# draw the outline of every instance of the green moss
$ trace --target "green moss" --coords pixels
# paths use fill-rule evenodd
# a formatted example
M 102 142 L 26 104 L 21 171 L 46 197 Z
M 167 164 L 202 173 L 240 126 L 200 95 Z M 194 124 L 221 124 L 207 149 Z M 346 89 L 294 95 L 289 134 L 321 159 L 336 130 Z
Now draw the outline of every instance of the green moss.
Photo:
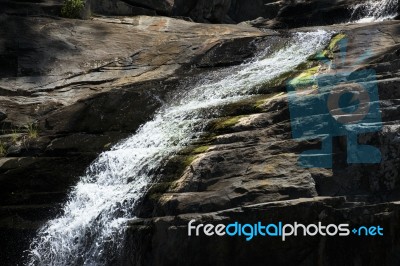
M 225 120 L 224 118 L 219 124 L 218 122 L 215 126 L 216 129 L 224 129 L 228 127 L 232 127 L 232 126 L 236 125 L 243 116 L 235 116 L 237 117 L 232 117 Z
M 2 157 L 6 156 L 7 152 L 6 148 L 4 143 L 0 141 L 0 157 Z
M 334 51 L 336 48 L 339 42 L 346 38 L 347 37 L 345 34 L 341 33 L 334 35 L 330 42 L 327 46 L 322 52 L 315 55 L 314 58 L 316 60 L 320 60 L 333 59 L 334 55 Z
M 193 155 L 189 155 L 191 156 L 187 156 L 183 161 L 183 165 L 182 166 L 183 170 L 190 166 L 196 158 L 197 157 Z
M 147 196 L 150 200 L 154 201 L 158 201 L 161 197 L 164 194 L 176 184 L 175 181 L 179 179 L 182 175 L 185 170 L 193 163 L 197 156 L 192 154 L 190 155 L 177 155 L 170 159 L 165 167 L 166 173 L 162 181 L 158 183 L 154 183 L 147 192 Z M 198 151 L 206 149 L 201 147 L 200 146 Z M 198 149 L 193 149 L 192 152 L 193 153 Z
M 274 78 L 265 84 L 266 87 L 275 87 L 282 86 L 285 82 L 287 80 L 293 77 L 294 74 L 295 76 L 295 71 L 291 71 L 283 73 L 282 74 Z
M 237 102 L 231 103 L 228 104 L 223 106 L 222 112 L 224 117 L 231 117 L 242 116 L 252 114 L 259 112 L 254 106 L 254 102 L 261 98 L 265 98 L 265 94 L 260 94 L 262 95 L 251 96 L 253 97 L 247 97 Z
M 224 131 L 232 127 L 238 123 L 241 118 L 246 117 L 243 115 L 240 115 L 231 117 L 216 119 L 215 121 L 211 123 L 211 127 L 210 128 L 213 132 L 217 132 Z
M 278 76 L 272 79 L 263 85 L 263 89 L 270 89 L 272 88 L 285 86 L 286 81 L 289 80 L 294 77 L 297 73 L 298 72 L 296 68 L 295 70 L 286 72 L 281 74 Z
M 205 153 L 205 152 L 211 147 L 207 145 L 205 146 L 201 146 L 194 149 L 192 153 L 197 154 Z
M 314 88 L 318 88 L 314 76 L 319 73 L 320 67 L 318 61 L 330 59 L 333 59 L 334 54 L 334 50 L 337 46 L 340 41 L 347 37 L 345 34 L 340 33 L 340 34 L 335 35 L 327 46 L 322 52 L 315 55 L 306 62 L 306 64 L 303 64 L 297 68 L 303 68 L 300 74 L 296 76 L 291 80 L 290 79 L 290 84 L 297 89 Z
M 319 64 L 314 60 L 314 55 L 309 58 L 304 62 L 298 65 L 294 70 L 283 73 L 280 75 L 263 84 L 259 92 L 264 93 L 270 93 L 274 91 L 276 91 L 277 90 L 273 88 L 280 88 L 280 92 L 281 91 L 286 88 L 286 82 L 294 78 L 304 71 L 308 69 L 316 67 Z
M 254 105 L 254 106 L 256 109 L 260 109 L 262 105 L 264 105 L 267 100 L 268 99 L 260 99 L 256 101 Z
M 79 18 L 80 16 L 80 14 L 84 7 L 84 3 L 83 0 L 65 0 L 61 11 L 61 15 L 68 18 Z
M 262 111 L 263 108 L 262 108 L 265 103 L 270 101 L 276 97 L 282 96 L 282 95 L 286 94 L 283 92 L 280 93 L 275 93 L 262 98 L 257 100 L 254 104 L 254 106 L 257 110 Z
M 333 51 L 339 42 L 345 38 L 346 38 L 346 35 L 342 33 L 340 33 L 336 35 L 331 39 L 329 46 L 328 44 L 328 49 L 332 51 Z
M 162 182 L 160 183 L 156 183 L 151 186 L 147 193 L 148 193 L 150 199 L 155 201 L 159 200 L 162 195 L 169 190 L 169 189 L 173 184 L 173 182 Z
M 297 89 L 306 88 L 304 87 L 308 88 L 311 86 L 315 85 L 315 76 L 318 72 L 320 68 L 320 66 L 316 66 L 305 70 L 297 76 L 290 81 L 289 84 L 297 88 Z
M 226 117 L 216 119 L 211 122 L 205 130 L 208 132 L 191 146 L 181 150 L 178 154 L 169 160 L 165 168 L 167 174 L 161 182 L 153 185 L 150 189 L 148 193 L 149 198 L 156 201 L 176 184 L 176 180 L 180 178 L 185 170 L 189 167 L 198 156 L 200 154 L 207 152 L 212 144 L 216 137 L 227 132 L 238 123 L 240 119 L 251 114 L 262 112 L 262 106 L 268 101 L 277 96 L 283 95 L 286 91 L 286 81 L 297 87 L 309 87 L 315 84 L 314 77 L 320 70 L 320 65 L 317 59 L 320 54 L 311 56 L 303 63 L 299 65 L 292 71 L 284 73 L 262 85 L 262 89 L 258 89 L 260 94 L 264 88 L 266 93 L 248 98 L 244 100 L 224 106 L 222 112 Z M 338 34 L 333 37 L 323 54 L 331 54 L 341 39 L 347 37 L 343 34 Z M 266 169 L 267 172 L 274 172 L 274 167 L 272 166 Z M 279 91 L 270 88 L 279 88 Z

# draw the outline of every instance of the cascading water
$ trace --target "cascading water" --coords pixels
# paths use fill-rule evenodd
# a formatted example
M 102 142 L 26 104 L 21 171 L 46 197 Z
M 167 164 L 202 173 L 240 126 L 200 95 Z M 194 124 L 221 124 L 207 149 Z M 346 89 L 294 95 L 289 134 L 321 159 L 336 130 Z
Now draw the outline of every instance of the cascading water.
M 135 203 L 141 198 L 154 180 L 153 172 L 161 165 L 163 161 L 189 144 L 199 135 L 213 113 L 217 112 L 217 107 L 248 97 L 252 89 L 281 74 L 291 70 L 324 46 L 333 34 L 323 31 L 306 33 L 296 33 L 285 48 L 269 56 L 264 55 L 235 69 L 235 73 L 217 81 L 198 84 L 174 101 L 164 106 L 155 116 L 153 120 L 144 124 L 134 135 L 118 144 L 109 151 L 102 153 L 89 167 L 86 174 L 73 189 L 63 209 L 63 214 L 57 218 L 46 223 L 39 231 L 28 252 L 28 265 L 102 265 L 110 263 L 105 250 L 116 250 L 120 248 L 121 239 L 125 222 L 134 216 Z
M 353 12 L 351 17 L 351 21 L 354 21 L 360 23 L 384 21 L 385 20 L 392 19 L 397 16 L 397 12 L 398 8 L 399 0 L 368 0 L 353 6 Z

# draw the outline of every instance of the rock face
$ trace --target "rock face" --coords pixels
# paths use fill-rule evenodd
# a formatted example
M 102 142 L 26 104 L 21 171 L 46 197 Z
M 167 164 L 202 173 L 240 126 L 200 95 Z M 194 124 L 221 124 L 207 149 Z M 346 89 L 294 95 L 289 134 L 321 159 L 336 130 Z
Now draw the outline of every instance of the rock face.
M 289 28 L 305 26 L 326 25 L 350 21 L 352 11 L 351 6 L 355 4 L 357 1 L 346 0 L 336 1 L 322 0 L 324 1 L 295 1 L 285 5 L 280 9 L 275 17 L 273 17 L 273 27 Z
M 0 191 L 0 223 L 1 247 L 0 264 L 16 264 L 38 226 L 55 215 L 59 210 L 59 203 L 65 200 L 66 193 L 100 152 L 108 149 L 115 143 L 135 132 L 139 126 L 150 119 L 169 94 L 173 93 L 181 81 L 192 74 L 190 70 L 196 62 L 202 62 L 205 67 L 208 63 L 204 55 L 222 45 L 232 52 L 251 46 L 253 40 L 275 33 L 266 33 L 248 26 L 199 24 L 162 17 L 142 17 L 114 19 L 101 18 L 88 21 L 40 17 L 11 16 L 4 14 L 0 16 L 2 22 L 0 54 L 1 66 L 0 77 Z M 253 54 L 253 52 L 218 58 L 225 65 L 238 64 Z
M 41 14 L 57 15 L 61 7 L 61 2 L 22 2 L 10 0 L 1 5 L 0 56 L 0 202 L 0 264 L 16 265 L 39 225 L 56 215 L 69 190 L 92 160 L 115 143 L 135 132 L 139 126 L 153 117 L 155 111 L 184 84 L 201 79 L 205 73 L 222 75 L 230 71 L 227 67 L 241 63 L 267 46 L 277 50 L 292 31 L 282 30 L 278 33 L 264 28 L 282 28 L 328 24 L 345 20 L 351 16 L 347 8 L 355 1 L 292 1 L 244 0 L 110 1 L 102 0 L 92 4 L 92 9 L 101 14 L 114 15 L 157 15 L 182 16 L 203 22 L 237 22 L 261 17 L 265 18 L 239 25 L 222 25 L 200 24 L 173 18 L 143 16 L 114 18 L 98 17 L 86 21 L 36 16 Z M 358 141 L 379 147 L 383 156 L 382 164 L 373 165 L 347 165 L 346 160 L 346 138 L 334 139 L 334 169 L 304 169 L 296 164 L 301 151 L 321 146 L 318 140 L 298 142 L 292 139 L 289 111 L 285 84 L 288 78 L 309 73 L 310 69 L 318 69 L 316 74 L 332 74 L 331 70 L 316 58 L 310 58 L 306 64 L 257 90 L 258 95 L 244 101 L 223 107 L 222 116 L 211 122 L 206 135 L 190 152 L 184 151 L 172 158 L 160 173 L 163 178 L 153 186 L 140 204 L 139 219 L 129 222 L 122 258 L 116 265 L 278 265 L 399 265 L 399 235 L 399 102 L 400 22 L 329 26 L 325 28 L 345 35 L 348 40 L 346 57 L 349 64 L 340 65 L 342 53 L 333 40 L 325 53 L 342 70 L 353 72 L 364 69 L 374 69 L 377 74 L 383 128 L 379 133 L 361 135 Z M 187 222 L 193 219 L 198 223 L 258 222 L 349 223 L 353 226 L 379 225 L 385 228 L 385 236 L 381 238 L 296 238 L 286 241 L 259 238 L 247 243 L 243 238 L 187 237 Z M 357 65 L 353 65 L 367 49 L 373 56 Z M 313 26 L 293 31 L 314 31 Z M 313 93 L 312 88 L 307 88 L 306 93 Z M 249 25 L 263 27 L 262 31 Z
M 340 197 L 327 198 L 319 197 L 315 198 L 257 204 L 216 212 L 163 217 L 149 220 L 138 220 L 130 223 L 124 256 L 119 265 L 245 265 L 299 265 L 397 265 L 399 261 L 396 253 L 400 247 L 398 239 L 400 206 L 398 202 L 384 203 L 377 205 L 371 205 L 359 202 L 353 202 L 351 208 L 348 200 Z M 195 225 L 202 223 L 219 224 L 228 224 L 234 222 L 245 224 L 255 224 L 261 221 L 266 224 L 280 222 L 293 224 L 295 222 L 306 224 L 322 222 L 324 224 L 333 224 L 350 223 L 355 226 L 381 225 L 387 229 L 384 237 L 377 238 L 353 236 L 347 237 L 306 237 L 300 236 L 283 241 L 278 237 L 257 237 L 247 242 L 244 237 L 222 237 L 214 236 L 208 237 L 204 235 L 188 237 L 187 224 L 192 220 L 196 220 Z
M 191 0 L 187 1 L 183 0 L 176 0 L 174 7 L 174 14 L 180 16 L 185 16 L 189 17 L 195 21 L 202 22 L 215 22 L 219 23 L 224 22 L 228 22 L 228 23 L 232 21 L 227 15 L 229 9 L 231 4 L 231 0 L 214 0 L 210 1 L 202 0 Z
M 353 11 L 351 7 L 363 1 L 355 0 L 318 0 L 296 1 L 256 0 L 252 1 L 240 0 L 214 0 L 210 1 L 202 0 L 156 0 L 146 1 L 134 0 L 99 0 L 93 1 L 86 0 L 86 7 L 90 7 L 91 11 L 95 14 L 102 15 L 125 16 L 147 15 L 152 16 L 170 16 L 189 19 L 197 22 L 208 23 L 237 23 L 249 20 L 251 24 L 268 28 L 291 28 L 304 26 L 325 25 L 336 23 L 348 22 L 352 16 Z M 62 0 L 34 0 L 27 2 L 23 2 L 15 0 L 6 0 L 0 9 L 1 13 L 24 15 L 47 15 L 58 16 L 61 14 Z
M 266 26 L 283 28 L 316 25 L 324 25 L 338 23 L 349 20 L 352 13 L 351 6 L 359 2 L 355 0 L 341 0 L 333 1 L 325 0 L 291 1 L 257 0 L 253 1 L 239 0 L 214 0 L 210 1 L 200 0 L 191 0 L 187 1 L 181 0 L 169 1 L 165 0 L 151 1 L 146 1 L 122 0 L 113 1 L 111 0 L 103 0 L 92 3 L 94 11 L 101 14 L 126 15 L 146 15 L 153 14 L 183 17 L 187 17 L 197 22 L 216 23 L 235 23 L 252 20 L 262 17 Z
M 356 72 L 362 69 L 374 69 L 377 74 L 380 103 L 383 120 L 383 131 L 359 135 L 359 143 L 371 144 L 380 148 L 383 157 L 382 164 L 364 165 L 360 164 L 348 165 L 346 161 L 346 137 L 334 138 L 334 170 L 317 168 L 307 169 L 298 166 L 297 161 L 300 152 L 318 147 L 318 140 L 298 142 L 291 138 L 291 130 L 285 83 L 286 78 L 259 90 L 264 94 L 247 101 L 224 108 L 226 117 L 216 122 L 225 126 L 210 126 L 210 132 L 217 137 L 207 141 L 191 164 L 181 176 L 151 190 L 142 204 L 141 216 L 148 219 L 133 221 L 129 229 L 125 259 L 130 261 L 126 265 L 242 265 L 246 262 L 252 265 L 263 265 L 265 256 L 272 265 L 364 265 L 394 265 L 400 262 L 395 254 L 400 244 L 396 227 L 399 221 L 399 176 L 400 162 L 398 156 L 399 111 L 397 99 L 400 95 L 397 90 L 399 62 L 398 52 L 400 40 L 395 33 L 400 29 L 400 22 L 388 22 L 368 25 L 345 25 L 325 28 L 344 34 L 348 39 L 346 64 L 340 64 L 343 55 L 333 40 L 331 44 L 331 56 L 337 72 L 344 71 Z M 339 238 L 302 238 L 283 243 L 279 240 L 260 238 L 249 243 L 240 238 L 220 237 L 187 237 L 187 222 L 194 218 L 197 223 L 226 223 L 238 221 L 243 223 L 272 222 L 282 221 L 288 223 L 300 222 L 307 223 L 348 223 L 354 226 L 383 224 L 388 229 L 383 238 L 361 238 L 353 237 L 346 240 Z M 328 73 L 329 69 L 323 63 L 310 59 L 309 65 L 318 66 L 318 74 Z M 365 51 L 370 51 L 373 56 L 354 66 Z M 294 76 L 308 72 L 300 69 Z M 386 248 L 378 248 L 377 242 Z

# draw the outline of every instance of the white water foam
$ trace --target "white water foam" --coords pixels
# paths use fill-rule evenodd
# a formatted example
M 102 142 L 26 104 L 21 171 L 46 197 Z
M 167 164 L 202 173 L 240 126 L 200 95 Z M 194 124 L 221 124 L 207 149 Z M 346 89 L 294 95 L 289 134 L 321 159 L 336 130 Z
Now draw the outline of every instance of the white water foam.
M 218 111 L 217 107 L 248 97 L 252 89 L 281 74 L 291 70 L 324 46 L 329 40 L 332 34 L 324 31 L 306 33 L 296 33 L 286 48 L 268 56 L 263 56 L 234 69 L 234 73 L 217 81 L 200 84 L 190 89 L 177 100 L 164 106 L 155 116 L 153 120 L 144 124 L 134 135 L 113 147 L 110 151 L 104 152 L 90 165 L 86 174 L 74 188 L 59 217 L 48 222 L 39 231 L 28 252 L 28 265 L 109 265 L 110 248 L 115 255 L 120 247 L 125 222 L 133 217 L 136 202 L 141 198 L 154 180 L 153 172 L 161 166 L 162 162 L 192 142 L 201 132 L 210 117 Z
M 398 8 L 399 0 L 368 0 L 364 2 L 357 4 L 352 7 L 353 11 L 351 21 L 358 23 L 378 22 L 392 19 L 396 17 Z

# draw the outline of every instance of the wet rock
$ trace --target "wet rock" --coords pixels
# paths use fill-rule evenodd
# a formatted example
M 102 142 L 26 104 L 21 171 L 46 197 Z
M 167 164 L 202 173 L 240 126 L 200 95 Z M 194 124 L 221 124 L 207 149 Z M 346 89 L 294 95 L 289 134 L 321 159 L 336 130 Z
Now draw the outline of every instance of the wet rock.
M 222 67 L 238 64 L 255 54 L 263 44 L 272 44 L 273 51 L 286 41 L 284 36 L 268 30 L 262 31 L 248 26 L 284 28 L 305 25 L 317 25 L 343 21 L 349 17 L 348 7 L 353 1 L 224 1 L 127 1 L 121 2 L 99 2 L 94 8 L 117 15 L 130 14 L 173 15 L 188 16 L 202 22 L 232 22 L 264 17 L 241 25 L 208 25 L 163 17 L 97 18 L 87 21 L 40 17 L 21 17 L 22 13 L 3 12 L 1 16 L 0 76 L 0 105 L 6 117 L 0 119 L 3 140 L 7 140 L 8 157 L 0 158 L 0 207 L 1 261 L 15 263 L 38 227 L 56 214 L 68 191 L 92 160 L 113 144 L 135 132 L 140 125 L 151 119 L 155 112 L 179 87 L 179 82 L 193 82 L 202 77 L 196 75 L 217 68 L 219 75 L 228 72 Z M 332 26 L 325 29 L 345 32 L 349 38 L 347 59 L 353 63 L 369 48 L 374 56 L 352 70 L 371 68 L 376 69 L 384 124 L 382 132 L 360 136 L 360 142 L 380 147 L 384 158 L 380 165 L 346 165 L 345 139 L 335 139 L 335 170 L 299 168 L 296 163 L 299 153 L 307 149 L 320 147 L 318 141 L 297 142 L 291 138 L 291 126 L 284 78 L 270 86 L 258 88 L 259 95 L 242 103 L 223 107 L 224 115 L 207 129 L 210 135 L 189 161 L 186 155 L 179 155 L 164 168 L 161 176 L 168 177 L 148 193 L 141 203 L 138 215 L 146 220 L 131 221 L 122 263 L 129 265 L 188 265 L 219 264 L 240 265 L 261 260 L 264 266 L 266 254 L 275 265 L 328 263 L 331 258 L 346 258 L 341 264 L 351 261 L 360 265 L 379 259 L 393 265 L 397 265 L 398 235 L 399 165 L 398 154 L 399 89 L 399 22 L 386 22 L 377 24 Z M 377 244 L 368 241 L 315 238 L 285 243 L 256 241 L 251 244 L 239 239 L 188 239 L 186 232 L 188 219 L 215 223 L 239 220 L 246 222 L 283 220 L 293 223 L 293 217 L 307 224 L 321 220 L 328 222 L 351 222 L 357 225 L 381 224 L 391 232 Z M 331 49 L 332 57 L 338 62 L 340 53 L 339 49 Z M 296 30 L 304 31 L 315 30 L 311 27 Z M 391 249 L 376 249 L 380 245 Z M 321 66 L 321 74 L 328 69 Z
M 164 81 L 169 77 L 186 72 L 179 69 L 203 60 L 203 55 L 215 45 L 220 45 L 227 41 L 233 45 L 230 51 L 234 53 L 243 47 L 234 40 L 252 39 L 268 35 L 256 29 L 240 26 L 201 25 L 180 20 L 166 18 L 142 17 L 115 19 L 98 19 L 93 21 L 61 20 L 48 18 L 8 17 L 3 15 L 2 21 L 10 27 L 1 33 L 7 45 L 0 47 L 2 54 L 17 56 L 19 64 L 15 70 L 16 76 L 9 71 L 7 77 L 0 80 L 1 86 L 1 105 L 7 113 L 7 120 L 3 114 L 1 125 L 11 146 L 9 156 L 42 156 L 47 157 L 62 155 L 79 156 L 90 153 L 90 158 L 112 144 L 132 133 L 142 124 L 151 118 L 157 108 L 161 106 L 167 94 L 175 90 L 179 81 L 176 77 L 170 81 Z M 28 182 L 24 185 L 20 184 L 20 190 L 40 189 Z M 86 159 L 74 167 L 82 173 L 87 164 Z M 8 179 L 7 175 L 15 176 L 11 170 L 7 170 L 2 180 Z M 26 34 L 17 34 L 17 27 Z M 64 38 L 72 31 L 73 37 Z M 237 57 L 235 63 L 245 59 Z M 31 170 L 26 168 L 27 173 L 32 174 Z M 23 173 L 23 165 L 18 172 Z M 112 41 L 104 43 L 109 37 Z M 45 32 L 41 27 L 48 27 Z M 96 48 L 98 42 L 103 44 Z M 225 54 L 225 59 L 231 55 Z
M 244 56 L 240 55 L 242 40 L 252 41 L 275 33 L 268 33 L 246 26 L 198 24 L 181 20 L 161 17 L 101 18 L 86 21 L 45 17 L 30 17 L 1 14 L 0 19 L 3 26 L 0 30 L 0 62 L 6 63 L 7 67 L 0 63 L 0 128 L 1 148 L 6 150 L 6 157 L 0 157 L 0 247 L 4 252 L 0 252 L 0 264 L 16 265 L 21 262 L 21 256 L 38 227 L 56 215 L 71 188 L 85 172 L 86 167 L 102 152 L 110 149 L 112 145 L 134 133 L 140 125 L 151 119 L 156 111 L 179 87 L 179 83 L 197 73 L 215 67 L 211 64 L 201 69 L 195 67 L 198 62 L 205 61 L 205 54 L 212 48 L 229 41 L 230 52 L 239 54 L 234 60 L 228 52 L 217 60 L 224 62 L 233 61 L 235 65 L 257 51 L 258 47 Z
M 333 169 L 314 168 L 306 169 L 296 164 L 301 151 L 320 148 L 320 140 L 299 141 L 293 140 L 291 134 L 290 116 L 287 99 L 285 81 L 288 77 L 306 73 L 299 69 L 278 82 L 259 90 L 265 94 L 224 108 L 224 116 L 207 129 L 214 138 L 206 140 L 206 144 L 181 174 L 172 179 L 161 188 L 150 190 L 141 205 L 140 217 L 148 219 L 133 221 L 129 229 L 125 259 L 127 265 L 241 265 L 246 262 L 255 265 L 263 265 L 265 255 L 273 265 L 316 265 L 320 263 L 333 266 L 339 256 L 345 265 L 349 260 L 361 264 L 367 263 L 378 264 L 383 261 L 388 264 L 400 264 L 395 252 L 400 245 L 394 226 L 398 225 L 399 211 L 398 201 L 400 197 L 399 177 L 400 161 L 397 157 L 399 146 L 399 95 L 397 87 L 400 64 L 398 49 L 399 39 L 395 33 L 400 29 L 399 21 L 364 25 L 340 25 L 325 28 L 341 32 L 348 38 L 346 57 L 347 64 L 341 65 L 343 55 L 335 44 L 325 53 L 332 57 L 338 72 L 343 71 L 357 72 L 361 69 L 375 69 L 383 121 L 383 131 L 359 135 L 359 144 L 372 145 L 380 149 L 384 160 L 379 164 L 346 164 L 346 137 L 334 138 Z M 275 222 L 282 221 L 290 223 L 302 221 L 307 224 L 321 221 L 327 223 L 348 223 L 356 226 L 382 224 L 390 233 L 379 239 L 350 237 L 345 239 L 319 237 L 295 239 L 283 243 L 279 240 L 261 238 L 248 242 L 239 238 L 187 237 L 187 222 L 194 218 L 199 223 L 228 223 L 237 221 L 250 224 L 260 221 Z M 320 65 L 318 74 L 328 73 L 329 69 L 323 63 L 311 60 L 310 66 Z M 359 59 L 366 50 L 370 50 L 372 56 L 355 65 L 351 64 Z M 183 251 L 175 257 L 170 257 L 171 249 Z M 381 257 L 369 256 L 364 250 L 372 250 Z M 189 250 L 196 250 L 208 256 L 197 256 Z M 316 30 L 311 27 L 295 31 Z M 128 250 L 140 250 L 135 255 Z

